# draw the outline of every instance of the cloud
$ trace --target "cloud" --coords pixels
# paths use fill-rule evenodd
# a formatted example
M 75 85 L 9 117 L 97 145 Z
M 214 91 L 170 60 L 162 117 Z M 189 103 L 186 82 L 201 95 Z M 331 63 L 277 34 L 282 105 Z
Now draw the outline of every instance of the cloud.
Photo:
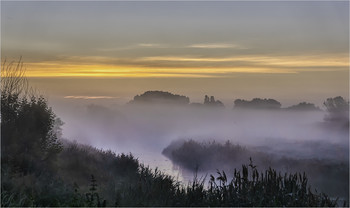
M 152 48 L 175 49 L 186 49 L 190 48 L 197 49 L 248 49 L 250 48 L 240 45 L 236 44 L 220 43 L 205 43 L 201 44 L 181 45 L 175 45 L 177 46 L 167 44 L 155 43 L 139 43 L 137 44 L 133 44 L 126 46 L 115 47 L 105 48 L 99 48 L 96 50 L 104 52 L 109 52 L 127 50 L 134 49 L 147 48 L 151 49 Z
M 160 48 L 167 47 L 165 45 L 156 43 L 141 43 L 139 44 L 138 45 L 138 46 L 143 47 L 153 47 Z
M 95 50 L 102 52 L 113 52 L 126 50 L 130 50 L 137 49 L 135 50 L 142 48 L 166 48 L 170 46 L 168 46 L 163 44 L 155 43 L 140 43 L 136 44 L 132 44 L 125 46 L 116 47 L 98 48 Z
M 212 49 L 225 49 L 229 48 L 242 49 L 249 49 L 246 47 L 244 47 L 240 45 L 235 44 L 219 43 L 213 43 L 209 44 L 207 43 L 205 44 L 193 44 L 188 46 L 188 48 L 195 48 Z
M 183 77 L 187 76 L 196 77 L 211 76 L 219 74 L 225 75 L 237 72 L 252 73 L 295 73 L 307 71 L 331 71 L 348 70 L 349 64 L 348 54 L 307 55 L 274 56 L 270 56 L 253 55 L 221 56 L 222 57 L 209 56 L 181 55 L 175 56 L 141 56 L 133 58 L 122 58 L 103 56 L 60 56 L 59 61 L 33 62 L 25 63 L 28 69 L 27 75 L 32 77 L 41 76 L 97 76 L 102 77 L 106 76 L 127 77 Z
M 97 51 L 106 52 L 110 52 L 123 50 L 132 49 L 129 47 L 115 47 L 111 48 L 98 48 Z
M 232 64 L 236 62 L 239 66 L 243 64 L 247 66 L 267 66 L 269 67 L 278 66 L 282 68 L 286 67 L 349 67 L 349 62 L 348 58 L 345 54 L 345 56 L 334 57 L 330 56 L 273 56 L 245 56 L 223 57 L 206 57 L 184 56 L 156 56 L 139 58 L 138 61 L 150 61 L 154 62 L 158 61 L 177 62 L 195 62 L 206 63 L 210 62 L 221 63 L 226 63 L 227 66 L 232 66 Z
M 103 96 L 66 96 L 63 98 L 68 99 L 116 99 L 120 97 Z

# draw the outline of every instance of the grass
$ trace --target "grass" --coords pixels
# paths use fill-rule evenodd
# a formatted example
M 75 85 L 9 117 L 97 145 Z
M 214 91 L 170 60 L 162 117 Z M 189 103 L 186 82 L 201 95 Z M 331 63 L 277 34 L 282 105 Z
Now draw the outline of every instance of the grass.
M 205 177 L 199 180 L 196 176 L 191 183 L 185 185 L 180 183 L 173 178 L 161 172 L 157 169 L 153 170 L 141 164 L 131 154 L 127 155 L 123 154 L 117 155 L 111 152 L 97 149 L 90 146 L 73 143 L 65 143 L 62 152 L 58 155 L 57 166 L 58 170 L 56 175 L 37 176 L 33 175 L 11 175 L 3 169 L 2 176 L 2 182 L 1 205 L 5 207 L 10 206 L 85 206 L 174 206 L 308 206 L 337 206 L 336 200 L 332 200 L 325 194 L 311 192 L 306 175 L 298 173 L 282 175 L 272 168 L 260 173 L 253 164 L 243 165 L 241 169 L 235 169 L 233 176 L 230 180 L 224 171 L 218 171 L 216 176 L 210 174 L 208 184 Z
M 242 163 L 241 161 L 247 161 L 248 158 L 252 157 L 256 166 L 261 170 L 268 169 L 272 166 L 278 172 L 297 173 L 295 172 L 305 171 L 309 178 L 309 184 L 311 184 L 319 190 L 326 191 L 333 196 L 338 196 L 345 200 L 348 200 L 349 190 L 349 164 L 345 161 L 328 161 L 315 158 L 303 159 L 296 159 L 292 157 L 278 156 L 255 150 L 255 149 L 233 144 L 229 142 L 221 143 L 213 141 L 209 142 L 199 142 L 192 140 L 188 140 L 186 141 L 173 143 L 163 150 L 163 154 L 182 167 L 194 171 L 199 170 L 202 172 L 213 172 L 219 167 L 228 172 L 228 175 L 232 176 L 235 170 L 240 168 Z

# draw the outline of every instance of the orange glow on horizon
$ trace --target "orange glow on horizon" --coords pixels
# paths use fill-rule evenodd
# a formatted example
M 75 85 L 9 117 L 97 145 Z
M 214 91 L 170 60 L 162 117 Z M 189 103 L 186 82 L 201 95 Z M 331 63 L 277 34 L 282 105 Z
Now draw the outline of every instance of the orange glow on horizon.
M 334 57 L 328 56 L 323 57 L 317 56 L 292 56 L 288 57 L 282 56 L 278 57 L 268 56 L 243 56 L 216 58 L 181 57 L 163 56 L 144 57 L 132 59 L 129 62 L 118 64 L 118 59 L 94 56 L 92 57 L 70 57 L 60 62 L 56 61 L 46 62 L 25 62 L 26 72 L 26 76 L 31 77 L 220 77 L 229 75 L 233 73 L 296 73 L 309 70 L 308 67 L 315 68 L 310 70 L 329 70 L 327 71 L 337 70 L 336 67 L 346 70 L 349 66 L 349 57 L 345 56 Z M 246 63 L 242 65 L 236 63 Z M 218 66 L 213 68 L 217 64 Z
M 61 65 L 55 66 L 51 65 L 39 64 L 27 64 L 27 68 L 32 69 L 27 71 L 26 75 L 29 77 L 216 77 L 218 76 L 236 72 L 245 73 L 294 73 L 296 72 L 278 69 L 260 68 L 257 67 L 253 68 L 246 67 L 224 68 L 223 67 L 214 69 L 210 68 L 157 68 L 125 67 L 105 65 L 67 65 L 69 66 Z

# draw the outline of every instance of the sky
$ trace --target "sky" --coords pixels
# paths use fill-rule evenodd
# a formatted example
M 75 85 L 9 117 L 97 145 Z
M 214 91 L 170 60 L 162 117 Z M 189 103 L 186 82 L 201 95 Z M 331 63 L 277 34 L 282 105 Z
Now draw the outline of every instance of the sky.
M 349 148 L 331 149 L 338 143 L 346 148 L 349 142 L 342 132 L 331 132 L 322 124 L 322 130 L 315 126 L 325 119 L 325 112 L 244 112 L 231 111 L 235 99 L 272 98 L 280 102 L 283 108 L 303 102 L 308 102 L 324 109 L 323 103 L 327 98 L 341 96 L 349 101 L 349 1 L 146 1 L 1 1 L 1 61 L 15 61 L 22 57 L 29 83 L 37 93 L 44 96 L 57 116 L 65 123 L 62 128 L 64 138 L 119 152 L 132 152 L 140 161 L 155 168 L 172 167 L 159 152 L 171 142 L 181 138 L 229 140 L 236 143 L 272 146 L 269 150 L 303 157 L 303 154 L 321 154 L 325 157 L 340 157 Z M 150 90 L 160 90 L 190 97 L 190 102 L 203 102 L 205 94 L 223 102 L 226 107 L 225 111 L 172 108 L 130 108 L 124 106 L 135 96 Z M 298 141 L 328 141 L 323 149 L 323 143 L 312 143 L 312 148 Z
M 146 86 L 168 89 L 176 92 L 187 93 L 196 92 L 196 88 L 204 87 L 204 91 L 221 91 L 224 99 L 231 99 L 234 92 L 226 89 L 235 87 L 235 91 L 243 96 L 246 89 L 250 89 L 252 85 L 256 86 L 252 91 L 248 91 L 245 95 L 257 96 L 267 90 L 273 95 L 284 94 L 289 91 L 298 92 L 301 97 L 307 97 L 305 91 L 315 96 L 341 95 L 348 96 L 349 68 L 349 1 L 298 1 L 292 2 L 280 1 L 242 2 L 238 1 L 210 2 L 125 2 L 109 1 L 105 2 L 57 1 L 50 2 L 36 1 L 23 2 L 13 1 L 1 1 L 1 60 L 17 60 L 21 55 L 27 69 L 27 76 L 32 77 L 45 88 L 51 89 L 55 88 L 50 80 L 54 78 L 139 78 L 143 79 L 150 78 Z M 181 83 L 187 82 L 186 79 L 193 79 L 193 83 L 200 83 L 206 79 L 210 79 L 211 87 L 186 84 L 186 90 L 181 90 Z M 162 79 L 176 79 L 177 86 L 161 82 Z M 60 90 L 61 96 L 73 96 L 70 92 Z M 90 92 L 82 90 L 75 96 L 83 96 Z M 228 79 L 225 89 L 219 87 L 223 81 Z M 141 92 L 145 88 L 139 87 L 131 93 Z M 99 96 L 115 96 L 115 94 L 104 94 L 100 91 Z M 84 88 L 88 83 L 86 82 L 79 87 Z M 292 81 L 287 88 L 282 87 Z

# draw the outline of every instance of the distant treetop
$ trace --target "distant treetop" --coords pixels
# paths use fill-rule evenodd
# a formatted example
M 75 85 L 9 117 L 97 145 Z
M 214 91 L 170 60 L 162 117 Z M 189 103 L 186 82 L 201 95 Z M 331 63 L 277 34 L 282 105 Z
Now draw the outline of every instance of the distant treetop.
M 285 109 L 289 110 L 306 111 L 320 111 L 321 109 L 319 107 L 315 106 L 315 104 L 303 102 L 300 103 L 296 105 L 291 106 Z
M 204 102 L 203 104 L 206 106 L 211 106 L 220 107 L 224 107 L 224 105 L 221 101 L 217 100 L 215 100 L 214 96 L 211 96 L 209 100 L 209 96 L 205 95 Z
M 144 103 L 153 104 L 157 104 L 155 103 L 162 104 L 189 104 L 190 100 L 188 97 L 180 95 L 174 94 L 168 92 L 160 91 L 146 91 L 146 92 L 140 95 L 136 95 L 133 100 L 128 103 L 132 104 L 136 104 L 134 103 L 141 104 L 146 104 Z
M 339 96 L 333 98 L 329 98 L 324 102 L 324 106 L 326 107 L 328 113 L 324 119 L 326 121 L 334 124 L 341 125 L 343 126 L 344 130 L 349 131 L 349 101 L 346 101 L 343 97 Z
M 258 109 L 280 109 L 281 107 L 281 103 L 273 99 L 265 99 L 255 98 L 250 101 L 240 99 L 236 99 L 234 102 L 234 108 L 241 108 Z
M 328 98 L 324 103 L 324 105 L 327 109 L 328 112 L 332 112 L 333 113 L 338 112 L 342 112 L 349 111 L 349 101 L 347 101 L 342 97 L 340 96 L 339 96 L 332 98 Z

